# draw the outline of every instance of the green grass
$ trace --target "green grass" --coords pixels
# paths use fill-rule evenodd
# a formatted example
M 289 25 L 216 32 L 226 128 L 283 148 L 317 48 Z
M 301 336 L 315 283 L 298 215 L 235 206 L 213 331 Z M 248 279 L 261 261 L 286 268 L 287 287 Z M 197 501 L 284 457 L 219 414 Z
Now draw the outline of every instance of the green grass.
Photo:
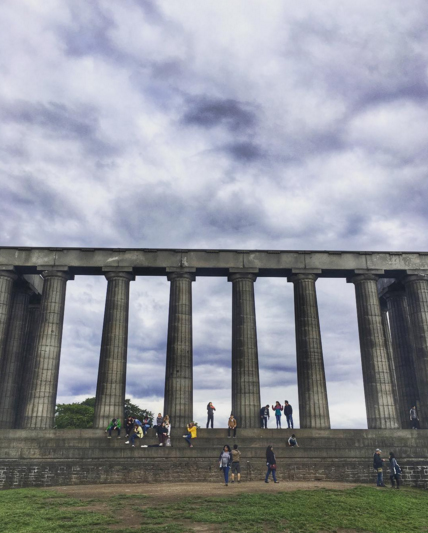
M 194 531 L 194 526 L 205 527 L 207 531 L 256 533 L 263 532 L 315 533 L 324 532 L 332 533 L 342 529 L 369 533 L 428 533 L 428 491 L 405 489 L 400 491 L 380 490 L 370 487 L 359 487 L 343 491 L 322 489 L 309 491 L 239 494 L 231 493 L 230 497 L 216 498 L 199 497 L 185 498 L 170 503 L 149 496 L 119 494 L 108 498 L 93 500 L 71 498 L 52 490 L 25 489 L 0 492 L 0 530 L 4 533 L 54 533 L 59 532 L 74 533 L 81 532 L 94 533 L 112 531 L 119 533 L 159 533 L 165 531 L 172 533 L 182 533 Z M 126 517 L 133 512 L 135 527 L 124 527 Z

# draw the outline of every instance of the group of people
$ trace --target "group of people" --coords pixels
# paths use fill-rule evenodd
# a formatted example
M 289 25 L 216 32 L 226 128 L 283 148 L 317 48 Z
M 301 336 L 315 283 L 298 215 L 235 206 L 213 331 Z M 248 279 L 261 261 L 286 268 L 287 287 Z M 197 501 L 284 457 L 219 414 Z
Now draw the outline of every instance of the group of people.
M 400 466 L 399 466 L 395 457 L 395 454 L 391 451 L 389 455 L 390 476 L 391 488 L 399 489 L 401 481 L 401 476 L 402 472 Z M 386 460 L 381 457 L 382 450 L 376 448 L 373 458 L 373 467 L 377 473 L 377 487 L 386 487 L 383 480 L 383 464 Z
M 281 430 L 281 417 L 283 412 L 285 416 L 289 430 L 294 428 L 293 421 L 293 411 L 292 407 L 286 399 L 283 406 L 281 405 L 279 401 L 276 401 L 275 405 L 272 406 L 272 411 L 274 412 L 276 420 L 276 428 Z M 270 417 L 270 408 L 269 404 L 261 408 L 260 412 L 261 424 L 261 428 L 267 429 L 268 420 Z
M 148 430 L 151 426 L 151 421 L 147 416 L 141 421 L 137 418 L 132 416 L 128 416 L 125 422 L 126 437 L 129 439 L 125 442 L 126 446 L 130 443 L 131 447 L 135 447 L 135 441 L 147 435 Z M 141 447 L 158 446 L 171 446 L 171 424 L 168 414 L 163 417 L 160 412 L 156 419 L 156 423 L 154 427 L 158 438 L 158 444 L 150 445 L 141 445 Z M 117 438 L 121 439 L 121 421 L 117 418 L 113 418 L 106 429 L 109 440 L 112 436 L 112 432 L 117 430 Z

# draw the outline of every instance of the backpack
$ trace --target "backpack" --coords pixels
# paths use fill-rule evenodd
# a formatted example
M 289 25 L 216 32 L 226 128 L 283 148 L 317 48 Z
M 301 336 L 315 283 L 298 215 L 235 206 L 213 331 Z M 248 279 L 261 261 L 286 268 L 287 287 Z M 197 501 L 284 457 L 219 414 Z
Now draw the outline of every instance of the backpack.
M 399 463 L 396 463 L 395 468 L 395 474 L 398 475 L 402 474 L 402 471 L 399 465 L 397 464 Z

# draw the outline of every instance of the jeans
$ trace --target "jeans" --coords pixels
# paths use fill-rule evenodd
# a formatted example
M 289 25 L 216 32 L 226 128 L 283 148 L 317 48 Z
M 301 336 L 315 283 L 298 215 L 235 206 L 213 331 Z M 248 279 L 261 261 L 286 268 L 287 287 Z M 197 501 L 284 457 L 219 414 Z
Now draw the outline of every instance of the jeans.
M 143 428 L 142 426 L 144 436 L 147 435 L 148 430 L 150 427 L 150 425 L 146 424 L 147 425 L 143 425 Z
M 224 476 L 225 483 L 228 484 L 228 478 L 229 474 L 230 466 L 226 466 L 228 467 L 222 467 L 223 472 Z
M 233 430 L 233 437 L 236 437 L 236 426 Z M 231 428 L 228 427 L 228 437 L 230 437 Z
M 262 428 L 266 428 L 267 430 L 268 418 L 269 417 L 262 417 L 261 420 L 261 426 Z
M 294 429 L 293 428 L 293 419 L 292 415 L 286 415 L 287 419 L 288 428 Z
M 267 483 L 269 476 L 269 474 L 272 473 L 272 476 L 275 483 L 277 481 L 276 476 L 276 469 L 271 469 L 269 464 L 268 466 L 266 475 L 265 480 Z
M 191 444 L 191 435 L 192 434 L 188 433 L 185 438 L 185 439 L 188 443 L 190 447 Z
M 382 486 L 384 485 L 383 478 L 383 471 L 381 471 L 377 473 L 377 486 Z
M 137 434 L 138 433 L 135 433 L 131 435 L 130 440 L 131 445 L 135 445 L 135 439 L 138 438 L 139 438 Z
M 279 428 L 277 427 L 281 428 L 281 415 L 275 415 L 276 417 L 276 427 Z
M 113 429 L 109 429 L 108 432 L 110 437 L 111 437 L 112 431 L 115 429 L 111 428 Z M 120 435 L 120 433 L 121 429 L 119 428 L 114 428 L 116 429 L 118 433 L 118 438 Z
M 206 428 L 208 429 L 209 427 L 210 421 L 211 423 L 211 428 L 213 428 L 214 418 L 214 414 L 212 413 L 213 414 L 208 414 L 208 416 Z

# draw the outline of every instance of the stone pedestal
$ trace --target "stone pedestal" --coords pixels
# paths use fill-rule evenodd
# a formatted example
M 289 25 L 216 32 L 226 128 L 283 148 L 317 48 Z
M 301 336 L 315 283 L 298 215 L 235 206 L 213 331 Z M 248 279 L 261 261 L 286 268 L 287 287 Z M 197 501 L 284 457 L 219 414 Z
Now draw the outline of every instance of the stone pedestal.
M 383 296 L 387 303 L 391 329 L 392 347 L 397 384 L 398 412 L 401 426 L 404 430 L 410 428 L 409 412 L 411 407 L 419 403 L 419 397 L 414 362 L 414 348 L 410 321 L 404 287 L 389 290 Z
M 19 402 L 19 397 L 20 387 L 22 380 L 22 373 L 28 316 L 28 307 L 30 295 L 30 291 L 26 283 L 22 282 L 15 282 L 13 294 L 12 308 L 5 349 L 4 354 L 2 371 L 0 375 L 0 429 L 15 428 Z
M 1 371 L 3 357 L 6 341 L 7 334 L 11 311 L 13 283 L 17 279 L 17 275 L 12 271 L 0 270 L 0 369 Z
M 164 415 L 169 415 L 173 427 L 185 428 L 187 424 L 193 420 L 193 352 L 192 329 L 192 282 L 196 280 L 194 274 L 176 272 L 168 274 L 168 279 L 171 283 L 170 288 L 169 314 L 165 382 Z
M 377 277 L 370 274 L 355 275 L 350 281 L 355 285 L 358 322 L 364 387 L 368 425 L 368 429 L 376 429 L 399 428 L 391 375 L 389 366 L 384 334 L 382 324 L 382 318 L 376 283 Z
M 294 293 L 296 340 L 297 368 L 299 402 L 300 428 L 309 428 L 330 429 L 330 422 L 322 346 L 315 284 L 317 277 L 312 274 L 298 274 L 290 277 L 289 281 L 294 284 Z
M 65 271 L 43 271 L 44 285 L 40 313 L 39 329 L 35 345 L 34 358 L 34 369 L 23 422 L 23 428 L 53 428 L 54 420 L 60 360 L 66 290 L 66 282 L 73 278 Z
M 129 272 L 108 272 L 105 277 L 108 281 L 103 328 L 97 385 L 94 422 L 94 427 L 105 429 L 112 418 L 120 418 L 123 423 L 124 412 L 128 335 L 129 299 L 129 289 L 130 281 L 136 278 Z
M 419 416 L 421 427 L 425 429 L 428 428 L 428 281 L 425 276 L 413 275 L 409 275 L 402 280 L 405 286 L 410 320 L 412 331 L 412 337 L 414 341 L 416 378 L 420 402 Z
M 238 427 L 245 428 L 253 428 L 260 427 L 260 411 L 261 405 L 256 323 L 254 288 L 254 283 L 257 275 L 250 273 L 234 273 L 229 275 L 229 280 L 232 284 L 232 411 L 237 420 Z

